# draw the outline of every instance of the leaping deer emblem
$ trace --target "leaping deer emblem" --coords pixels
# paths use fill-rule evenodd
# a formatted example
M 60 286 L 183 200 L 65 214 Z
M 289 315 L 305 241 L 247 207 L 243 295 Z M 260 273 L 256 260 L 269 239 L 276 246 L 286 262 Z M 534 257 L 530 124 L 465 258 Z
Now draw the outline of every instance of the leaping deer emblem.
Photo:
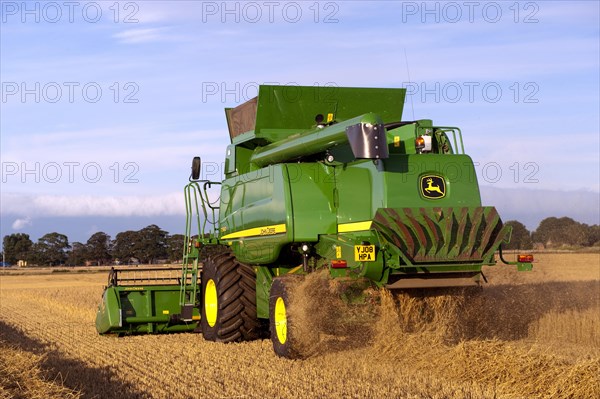
M 444 191 L 443 193 L 439 186 L 434 186 L 433 184 L 433 180 L 432 178 L 428 178 L 427 180 L 426 178 L 427 186 L 424 190 L 428 193 L 436 192 L 442 195 L 444 195 Z

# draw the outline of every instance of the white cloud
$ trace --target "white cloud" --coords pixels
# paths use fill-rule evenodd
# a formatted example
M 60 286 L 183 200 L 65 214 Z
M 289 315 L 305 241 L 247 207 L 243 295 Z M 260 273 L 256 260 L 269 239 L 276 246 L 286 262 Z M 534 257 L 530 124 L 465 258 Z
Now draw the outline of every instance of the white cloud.
M 539 190 L 531 189 L 510 189 L 487 186 L 481 186 L 482 205 L 487 206 L 494 206 L 498 209 L 503 221 L 515 219 L 525 224 L 530 230 L 534 230 L 545 217 L 569 217 L 580 222 L 590 224 L 600 224 L 600 193 L 581 190 L 577 191 Z
M 45 217 L 52 216 L 70 217 L 81 216 L 150 216 L 181 215 L 186 213 L 182 193 L 170 193 L 152 196 L 107 196 L 101 197 L 85 195 L 33 195 L 10 193 L 2 193 L 2 213 L 21 215 L 25 214 Z M 22 228 L 27 225 L 28 218 L 18 220 L 12 225 Z
M 32 195 L 9 193 L 2 193 L 2 213 L 20 216 L 12 225 L 14 230 L 22 229 L 32 224 L 31 217 L 71 217 L 94 216 L 102 217 L 163 216 L 185 216 L 185 207 L 182 193 L 174 192 L 150 196 L 106 196 L 102 197 L 79 195 Z M 600 193 L 591 191 L 569 191 L 526 189 L 510 189 L 488 186 L 481 186 L 482 202 L 484 206 L 495 206 L 499 211 L 504 221 L 516 219 L 524 223 L 531 229 L 535 229 L 542 219 L 552 216 L 560 217 L 566 216 L 587 224 L 600 224 Z M 211 199 L 217 199 L 212 194 Z
M 120 32 L 113 35 L 113 37 L 119 40 L 119 42 L 129 44 L 144 43 L 157 41 L 162 40 L 166 38 L 164 33 L 168 30 L 165 28 L 147 28 L 145 29 L 131 29 Z
M 12 225 L 13 230 L 20 230 L 28 226 L 32 225 L 31 219 L 28 217 L 24 217 L 26 218 L 20 218 L 15 220 Z

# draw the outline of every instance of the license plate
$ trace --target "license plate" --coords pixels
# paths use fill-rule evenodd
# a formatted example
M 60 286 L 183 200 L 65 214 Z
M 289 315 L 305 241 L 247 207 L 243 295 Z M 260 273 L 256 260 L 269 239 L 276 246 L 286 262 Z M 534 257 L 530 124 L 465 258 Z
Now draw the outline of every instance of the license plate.
M 370 262 L 375 261 L 375 245 L 355 245 L 354 248 L 355 257 L 355 261 L 365 262 Z

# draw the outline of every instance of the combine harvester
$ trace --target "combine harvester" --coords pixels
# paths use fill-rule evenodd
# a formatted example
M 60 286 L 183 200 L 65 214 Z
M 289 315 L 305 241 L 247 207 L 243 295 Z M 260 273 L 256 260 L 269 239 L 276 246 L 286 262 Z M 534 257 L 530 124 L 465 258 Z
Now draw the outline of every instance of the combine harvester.
M 226 150 L 223 182 L 200 180 L 201 158 L 193 158 L 191 181 L 185 188 L 187 219 L 182 269 L 113 269 L 97 314 L 96 325 L 99 334 L 123 334 L 198 331 L 208 340 L 224 342 L 252 340 L 260 337 L 268 319 L 275 353 L 285 357 L 297 357 L 295 329 L 290 329 L 289 292 L 305 275 L 324 269 L 333 277 L 361 285 L 399 289 L 479 286 L 483 265 L 494 265 L 496 250 L 504 263 L 517 266 L 518 270 L 531 270 L 532 255 L 519 255 L 516 262 L 506 262 L 500 246 L 510 240 L 510 226 L 504 226 L 495 208 L 482 206 L 473 161 L 464 151 L 461 131 L 458 127 L 435 126 L 431 120 L 401 121 L 406 89 L 276 86 L 261 86 L 257 97 L 226 111 L 231 143 Z M 207 190 L 220 184 L 220 200 L 211 203 Z

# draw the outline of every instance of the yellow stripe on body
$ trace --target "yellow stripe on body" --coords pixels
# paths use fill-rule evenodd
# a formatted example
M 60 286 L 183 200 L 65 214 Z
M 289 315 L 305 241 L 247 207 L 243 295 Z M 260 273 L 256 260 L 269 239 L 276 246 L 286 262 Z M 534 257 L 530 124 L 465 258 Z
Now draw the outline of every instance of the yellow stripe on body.
M 365 221 L 363 222 L 357 222 L 341 224 L 338 225 L 338 233 L 342 233 L 359 231 L 370 230 L 372 221 Z
M 283 224 L 276 225 L 266 226 L 248 229 L 228 234 L 219 238 L 222 240 L 260 236 L 265 236 L 278 234 L 282 233 L 286 233 L 286 226 L 287 225 Z

